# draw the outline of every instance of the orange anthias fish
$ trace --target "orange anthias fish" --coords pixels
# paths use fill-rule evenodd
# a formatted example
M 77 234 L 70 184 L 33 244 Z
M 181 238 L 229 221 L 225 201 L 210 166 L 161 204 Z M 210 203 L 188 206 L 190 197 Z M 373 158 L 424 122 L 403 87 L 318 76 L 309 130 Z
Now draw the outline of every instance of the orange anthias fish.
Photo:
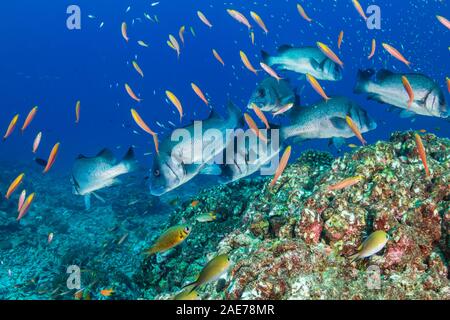
M 166 93 L 167 98 L 171 101 L 171 103 L 175 106 L 179 113 L 180 117 L 180 122 L 182 121 L 183 113 L 183 109 L 181 103 L 177 97 L 170 91 L 167 90 Z
M 257 75 L 257 71 L 256 70 L 252 65 L 249 60 L 246 54 L 242 51 L 240 51 L 240 56 L 242 61 L 244 65 L 248 70 L 252 72 L 256 75 Z
M 285 150 L 283 154 L 277 169 L 274 177 L 270 184 L 270 187 L 273 187 L 276 183 L 277 181 L 284 171 L 288 163 L 291 153 L 291 146 L 288 146 Z
M 190 227 L 186 225 L 178 225 L 170 228 L 163 233 L 156 241 L 151 248 L 148 249 L 143 253 L 147 255 L 152 255 L 158 253 L 164 252 L 182 243 L 189 235 L 191 231 Z
M 356 0 L 352 0 L 352 1 L 354 5 L 354 6 L 362 18 L 367 21 L 368 18 L 367 17 L 362 7 L 358 1 Z
M 79 101 L 76 102 L 75 113 L 76 119 L 75 123 L 79 123 L 80 119 L 80 106 L 81 102 Z
M 22 134 L 25 130 L 30 124 L 34 118 L 38 110 L 38 108 L 36 105 L 29 113 L 21 129 Z
M 315 91 L 320 95 L 327 101 L 330 99 L 326 94 L 322 87 L 321 87 L 319 83 L 312 75 L 308 74 L 306 74 L 306 77 L 308 81 Z
M 408 105 L 408 109 L 409 109 L 414 101 L 414 92 L 410 83 L 406 76 L 402 76 L 402 83 L 409 97 Z
M 282 80 L 282 79 L 271 67 L 266 64 L 262 62 L 261 61 L 260 65 L 262 69 L 266 72 L 272 77 L 276 79 L 278 81 Z
M 437 15 L 436 17 L 439 21 L 440 22 L 446 27 L 449 29 L 450 29 L 450 21 L 444 17 L 442 16 Z
M 207 105 L 209 105 L 209 103 L 205 96 L 201 90 L 196 84 L 192 83 L 191 82 L 191 86 L 193 90 L 200 99 Z
M 170 34 L 169 36 L 169 40 L 171 43 L 173 47 L 177 53 L 178 58 L 180 56 L 180 52 L 181 52 L 180 46 L 178 42 L 174 36 Z
M 449 94 L 450 92 L 450 78 L 448 77 L 446 77 L 447 87 Z
M 149 128 L 147 124 L 146 124 L 138 113 L 135 109 L 131 109 L 131 113 L 134 120 L 139 127 L 146 132 L 151 135 L 152 135 L 154 141 L 155 147 L 156 152 L 159 153 L 159 143 L 157 135 L 154 131 Z
M 100 294 L 105 297 L 109 297 L 113 295 L 114 294 L 114 290 L 111 288 L 109 289 L 104 289 L 100 291 Z
M 258 107 L 256 104 L 252 103 L 251 106 L 255 113 L 261 121 L 265 124 L 267 130 L 268 128 L 269 130 L 270 126 L 267 119 L 264 114 Z
M 372 42 L 371 51 L 368 57 L 368 61 L 369 60 L 375 55 L 376 47 L 376 40 L 374 39 L 372 39 Z
M 365 139 L 363 137 L 359 129 L 350 116 L 346 116 L 346 121 L 348 125 L 355 135 L 360 141 L 363 145 L 366 145 L 367 143 Z
M 243 24 L 249 29 L 251 29 L 252 28 L 247 18 L 241 13 L 235 10 L 229 9 L 227 9 L 228 14 L 232 17 L 239 22 Z
M 44 174 L 48 172 L 50 170 L 54 163 L 59 150 L 60 145 L 59 141 L 58 143 L 56 143 L 52 149 L 47 162 L 46 167 L 45 167 L 43 172 Z
M 338 49 L 341 49 L 341 47 L 343 40 L 344 35 L 344 31 L 341 31 L 338 38 Z
M 206 25 L 211 28 L 212 28 L 212 25 L 206 17 L 201 11 L 197 11 L 197 14 L 200 20 Z
M 179 31 L 179 37 L 181 41 L 183 44 L 183 46 L 185 42 L 184 37 L 185 30 L 185 26 L 182 26 Z
M 279 110 L 275 112 L 272 114 L 274 117 L 278 115 L 282 114 L 290 110 L 294 105 L 294 103 L 288 103 Z
M 142 99 L 138 98 L 136 94 L 133 91 L 130 86 L 126 83 L 125 82 L 125 87 L 126 91 L 130 97 L 134 100 L 141 103 Z
M 326 45 L 320 42 L 317 42 L 317 45 L 320 50 L 329 58 L 333 61 L 340 65 L 342 68 L 344 65 L 344 64 L 336 54 Z
M 11 121 L 5 134 L 3 138 L 3 142 L 4 141 L 11 135 L 15 128 L 18 120 L 19 118 L 19 114 L 16 114 Z
M 24 203 L 26 196 L 27 193 L 26 190 L 23 190 L 21 193 L 20 198 L 19 196 L 18 207 L 18 211 L 19 213 Z
M 192 206 L 190 207 L 196 208 L 194 207 L 198 206 L 199 202 L 198 200 L 193 200 L 195 201 L 192 201 L 190 205 Z
M 430 175 L 429 166 L 428 168 L 427 160 L 426 151 L 423 144 L 422 140 L 419 134 L 415 134 L 415 139 L 418 153 L 421 159 L 425 169 L 427 177 L 431 176 Z
M 386 51 L 393 56 L 393 57 L 407 65 L 409 68 L 411 63 L 411 62 L 406 59 L 399 51 L 390 45 L 385 43 L 382 43 L 382 45 Z
M 306 13 L 303 7 L 299 4 L 297 4 L 297 9 L 299 13 L 306 21 L 311 22 L 312 22 L 312 19 L 310 18 L 309 17 Z
M 142 70 L 136 61 L 132 61 L 132 64 L 137 73 L 143 78 L 144 78 L 144 74 Z
M 265 33 L 266 35 L 269 32 L 265 24 L 261 18 L 258 14 L 252 11 L 251 10 L 250 14 L 253 19 L 261 28 Z
M 224 66 L 225 66 L 225 64 L 223 60 L 216 50 L 214 48 L 212 51 L 215 58 Z
M 328 191 L 331 191 L 342 190 L 342 189 L 350 187 L 358 183 L 363 180 L 363 176 L 354 176 L 356 177 L 352 177 L 342 180 L 342 181 L 330 186 L 328 186 Z
M 35 193 L 32 193 L 25 201 L 21 208 L 21 209 L 17 218 L 17 222 L 18 221 L 24 217 L 24 216 L 29 210 L 34 199 L 35 195 Z
M 129 38 L 127 34 L 127 25 L 124 21 L 121 26 L 121 30 L 122 36 L 125 40 L 127 43 L 129 40 Z
M 245 113 L 244 112 L 244 117 L 246 122 L 251 130 L 253 131 L 258 138 L 265 142 L 267 142 L 267 139 L 258 128 L 255 122 L 251 116 L 249 114 Z
M 39 132 L 36 136 L 33 143 L 33 148 L 32 152 L 35 153 L 37 152 L 37 150 L 39 147 L 42 136 L 42 132 Z
M 23 173 L 16 177 L 10 185 L 5 196 L 6 199 L 9 199 L 11 195 L 19 186 L 22 182 L 25 175 L 24 173 Z

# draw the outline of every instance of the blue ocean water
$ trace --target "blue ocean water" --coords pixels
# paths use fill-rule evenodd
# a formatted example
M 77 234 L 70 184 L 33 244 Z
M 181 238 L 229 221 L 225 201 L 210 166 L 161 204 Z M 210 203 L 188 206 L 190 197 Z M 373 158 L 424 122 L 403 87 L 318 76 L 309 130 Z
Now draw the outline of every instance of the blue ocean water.
M 169 123 L 188 125 L 194 120 L 206 118 L 210 110 L 192 91 L 190 84 L 194 81 L 207 95 L 213 108 L 224 115 L 226 102 L 230 99 L 244 111 L 253 89 L 266 76 L 262 71 L 256 76 L 243 67 L 238 51 L 244 51 L 255 66 L 261 59 L 261 49 L 274 54 L 280 45 L 313 46 L 318 40 L 335 48 L 340 30 L 345 33 L 339 56 L 345 61 L 344 80 L 335 82 L 322 81 L 321 85 L 329 96 L 343 95 L 360 104 L 378 122 L 378 128 L 363 135 L 369 144 L 388 139 L 392 131 L 425 130 L 441 137 L 450 137 L 449 120 L 431 117 L 400 118 L 397 113 L 387 111 L 387 105 L 367 100 L 365 95 L 353 94 L 358 69 L 385 68 L 397 72 L 420 72 L 437 81 L 450 103 L 446 81 L 449 74 L 449 50 L 450 30 L 437 21 L 436 14 L 450 18 L 450 4 L 445 1 L 390 1 L 382 0 L 360 1 L 363 7 L 378 5 L 381 9 L 381 30 L 370 30 L 353 6 L 352 1 L 336 0 L 296 1 L 291 0 L 217 1 L 171 0 L 149 1 L 140 0 L 118 1 L 97 0 L 45 1 L 18 0 L 4 3 L 2 7 L 2 48 L 0 52 L 0 88 L 1 96 L 0 129 L 3 133 L 14 115 L 20 114 L 19 122 L 14 133 L 0 145 L 0 163 L 21 164 L 26 170 L 36 167 L 34 157 L 46 159 L 55 143 L 61 142 L 60 152 L 50 173 L 56 177 L 69 177 L 74 160 L 79 154 L 94 155 L 104 147 L 113 150 L 117 157 L 122 157 L 130 146 L 134 146 L 139 163 L 146 171 L 150 169 L 155 151 L 152 138 L 137 127 L 129 112 L 134 107 L 162 140 L 174 129 Z M 268 36 L 254 23 L 255 45 L 251 43 L 249 30 L 226 13 L 229 8 L 242 12 L 250 19 L 250 11 L 255 11 L 262 17 L 269 30 Z M 310 105 L 322 100 L 307 83 L 291 73 L 280 73 L 290 78 L 300 95 L 301 105 Z M 81 10 L 81 30 L 69 30 L 66 25 L 68 5 L 78 5 Z M 180 57 L 166 44 L 169 34 L 177 36 L 181 25 L 186 25 L 185 40 Z M 296 156 L 307 148 L 336 152 L 328 146 L 328 140 L 312 140 L 293 147 Z M 411 61 L 411 69 L 389 55 L 381 46 L 382 41 L 392 44 Z M 185 116 L 181 124 L 176 109 L 166 101 L 165 90 L 173 91 L 183 104 Z M 19 130 L 23 120 L 34 105 L 39 107 L 36 117 L 23 135 Z M 34 138 L 40 130 L 44 134 L 37 155 L 31 153 Z M 300 2 L 314 22 L 310 24 L 300 17 L 295 7 Z M 143 101 L 138 103 L 129 98 L 124 88 L 127 82 Z M 197 17 L 197 10 L 201 10 L 213 24 L 213 28 L 206 27 Z M 130 40 L 127 44 L 121 36 L 121 22 L 127 22 Z M 130 64 L 135 59 L 146 74 L 142 79 Z M 80 123 L 75 125 L 75 105 L 78 99 L 81 103 Z M 377 49 L 373 59 L 368 61 L 372 39 L 377 39 Z M 216 49 L 225 61 L 225 68 L 214 59 L 211 49 Z M 6 184 L 13 180 L 19 171 L 8 171 L 9 175 L 0 178 Z M 148 193 L 148 187 L 141 176 L 140 190 Z M 58 179 L 57 183 L 66 184 L 70 191 L 70 180 Z M 139 39 L 148 44 L 148 49 L 137 44 Z M 70 201 L 75 196 L 68 192 L 64 197 Z M 346 142 L 360 144 L 355 137 Z

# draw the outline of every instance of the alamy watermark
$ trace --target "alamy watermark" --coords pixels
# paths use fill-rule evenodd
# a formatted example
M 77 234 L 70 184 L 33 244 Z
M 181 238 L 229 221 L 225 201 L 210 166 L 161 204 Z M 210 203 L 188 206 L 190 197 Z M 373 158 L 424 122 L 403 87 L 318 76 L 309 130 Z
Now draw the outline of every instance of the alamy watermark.
M 80 30 L 81 28 L 81 10 L 79 6 L 75 5 L 71 5 L 67 7 L 66 13 L 70 16 L 68 16 L 66 21 L 66 25 L 69 30 Z

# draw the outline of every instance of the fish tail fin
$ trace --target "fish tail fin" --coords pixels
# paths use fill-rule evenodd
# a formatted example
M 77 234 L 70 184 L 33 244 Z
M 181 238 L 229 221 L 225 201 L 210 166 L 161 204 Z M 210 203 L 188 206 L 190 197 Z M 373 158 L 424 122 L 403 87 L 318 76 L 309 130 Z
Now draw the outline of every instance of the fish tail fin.
M 269 53 L 265 52 L 267 51 L 261 50 L 261 54 L 263 63 L 264 63 L 270 66 L 272 65 L 272 60 L 273 60 Z
M 354 89 L 354 93 L 362 93 L 366 92 L 367 85 L 375 73 L 376 72 L 372 69 L 369 69 L 365 70 L 359 70 L 357 74 L 357 81 L 356 85 Z
M 122 162 L 125 166 L 126 167 L 128 172 L 131 172 L 136 170 L 138 166 L 138 163 L 135 157 L 135 153 L 133 147 L 130 147 L 124 157 L 122 161 Z
M 146 258 L 147 258 L 155 254 L 158 251 L 154 248 L 156 247 L 152 247 L 148 249 L 147 249 L 142 252 L 142 255 Z

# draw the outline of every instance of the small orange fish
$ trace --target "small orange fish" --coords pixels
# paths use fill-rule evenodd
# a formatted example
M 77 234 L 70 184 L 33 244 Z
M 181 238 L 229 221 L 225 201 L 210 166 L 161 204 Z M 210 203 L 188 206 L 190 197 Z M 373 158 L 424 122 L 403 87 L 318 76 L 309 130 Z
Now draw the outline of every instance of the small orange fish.
M 362 7 L 358 1 L 356 0 L 352 0 L 353 3 L 356 9 L 362 18 L 367 21 L 368 18 L 367 17 Z
M 80 117 L 80 106 L 81 102 L 79 100 L 78 102 L 77 100 L 76 105 L 75 111 L 76 119 L 75 123 L 79 123 Z
M 136 61 L 132 61 L 132 64 L 137 73 L 143 78 L 144 78 L 144 73 Z
M 126 22 L 123 22 L 121 26 L 121 30 L 122 36 L 125 40 L 127 43 L 129 40 L 129 38 L 127 34 L 127 26 Z
M 261 61 L 260 65 L 262 69 L 266 72 L 272 77 L 276 79 L 278 81 L 282 80 L 282 79 L 271 67 L 266 64 L 262 62 Z
M 209 105 L 209 103 L 205 96 L 201 90 L 196 84 L 192 83 L 191 82 L 191 86 L 193 90 L 200 99 L 207 105 Z
M 252 72 L 256 75 L 257 75 L 257 71 L 256 70 L 252 65 L 249 60 L 246 54 L 242 51 L 240 51 L 240 56 L 242 61 L 244 65 L 248 70 Z
M 309 17 L 306 13 L 303 7 L 299 4 L 297 4 L 297 9 L 299 13 L 306 21 L 311 22 L 312 22 L 312 19 L 310 18 Z
M 260 27 L 265 33 L 266 35 L 269 32 L 265 24 L 261 18 L 258 14 L 252 11 L 251 10 L 250 14 L 253 19 Z
M 100 291 L 100 294 L 105 297 L 109 297 L 113 295 L 115 291 L 111 288 L 109 289 L 104 289 Z
M 166 90 L 168 91 L 165 92 L 167 97 L 170 101 L 176 108 L 178 110 L 180 117 L 180 122 L 182 121 L 183 113 L 183 109 L 181 103 L 177 97 L 170 91 Z
M 26 190 L 23 190 L 19 198 L 18 205 L 18 211 L 19 213 L 23 205 L 26 198 L 26 192 L 27 194 Z
M 447 88 L 449 93 L 450 93 L 450 78 L 448 77 L 446 77 Z
M 39 132 L 36 136 L 33 143 L 33 148 L 32 152 L 35 153 L 37 152 L 38 147 L 39 147 L 42 136 L 42 132 Z
M 267 139 L 258 128 L 256 124 L 249 114 L 245 113 L 244 112 L 244 117 L 246 122 L 251 130 L 254 132 L 257 137 L 266 143 L 267 143 Z
M 225 64 L 223 60 L 216 50 L 214 48 L 212 51 L 215 58 L 224 66 L 225 66 Z
M 330 99 L 326 94 L 322 87 L 321 87 L 319 83 L 312 75 L 308 74 L 306 74 L 306 77 L 308 81 L 315 91 L 320 95 L 327 101 Z
M 283 154 L 277 169 L 274 177 L 270 184 L 270 187 L 273 187 L 276 183 L 277 181 L 284 171 L 288 163 L 291 153 L 291 146 L 288 146 L 285 150 Z
M 294 103 L 288 103 L 279 110 L 275 112 L 272 114 L 273 116 L 274 117 L 278 115 L 282 114 L 290 110 L 294 105 Z
M 143 120 L 135 109 L 131 109 L 131 113 L 134 120 L 139 127 L 146 132 L 151 135 L 152 135 L 155 146 L 155 149 L 158 154 L 159 154 L 159 143 L 158 138 L 156 133 L 148 127 L 148 126 Z
M 131 88 L 127 83 L 125 83 L 125 87 L 126 91 L 130 97 L 134 100 L 141 103 L 142 99 L 138 98 Z
M 414 101 L 414 92 L 410 83 L 406 76 L 402 76 L 402 82 L 405 89 L 409 97 L 408 105 L 408 109 L 409 109 Z
M 375 55 L 376 47 L 376 40 L 374 39 L 372 39 L 372 42 L 371 51 L 368 57 L 368 61 L 369 60 Z
M 16 114 L 11 121 L 5 134 L 3 138 L 3 142 L 4 141 L 11 135 L 15 128 L 18 120 L 19 118 L 19 114 Z
M 10 185 L 5 196 L 6 199 L 9 199 L 11 195 L 19 186 L 22 182 L 25 175 L 24 173 L 23 173 L 16 177 Z
M 147 249 L 144 253 L 146 255 L 152 255 L 157 253 L 164 252 L 182 243 L 189 235 L 191 231 L 190 227 L 186 225 L 178 225 L 172 227 L 168 229 L 162 234 L 160 236 L 156 241 L 151 248 Z
M 251 29 L 252 28 L 247 18 L 241 13 L 235 10 L 229 9 L 227 9 L 228 14 L 232 17 L 239 22 L 243 24 L 249 29 Z
M 442 16 L 437 15 L 436 17 L 439 21 L 440 22 L 446 27 L 449 29 L 450 29 L 450 21 L 444 17 Z
M 60 145 L 59 141 L 58 143 L 56 143 L 52 149 L 48 159 L 46 167 L 45 167 L 43 172 L 44 174 L 48 172 L 50 170 L 54 163 L 59 150 Z
M 199 202 L 198 200 L 193 200 L 195 201 L 192 201 L 190 205 L 192 206 L 190 207 L 196 208 L 194 207 L 198 206 Z
M 407 65 L 409 68 L 411 63 L 411 62 L 406 59 L 399 51 L 390 45 L 385 43 L 382 43 L 382 45 L 386 51 L 392 55 L 393 57 Z
M 25 130 L 30 124 L 34 118 L 38 110 L 38 108 L 36 105 L 29 113 L 21 129 L 22 133 L 25 131 Z
M 346 121 L 348 125 L 351 129 L 355 135 L 361 142 L 364 146 L 365 145 L 368 143 L 364 139 L 359 129 L 355 123 L 354 122 L 352 118 L 348 116 L 346 116 Z
M 361 176 L 354 176 L 356 177 L 352 177 L 345 179 L 338 183 L 330 186 L 328 186 L 328 191 L 342 190 L 342 189 L 350 187 L 358 183 L 363 180 L 363 177 Z
M 206 17 L 201 11 L 197 11 L 197 14 L 200 20 L 206 25 L 211 28 L 212 28 L 212 25 Z
M 319 42 L 317 42 L 317 45 L 320 50 L 329 58 L 333 61 L 338 64 L 342 67 L 344 66 L 344 64 L 341 60 L 328 46 L 323 43 Z
M 270 126 L 267 119 L 262 111 L 258 108 L 256 104 L 252 103 L 251 106 L 255 113 L 261 121 L 265 124 L 266 128 L 266 129 L 270 129 Z
M 341 47 L 343 40 L 344 35 L 344 31 L 341 31 L 338 38 L 338 49 L 341 49 Z
M 430 175 L 429 166 L 428 168 L 426 152 L 421 138 L 420 135 L 416 134 L 415 135 L 415 139 L 418 153 L 421 159 L 425 169 L 427 177 L 431 176 Z
M 25 201 L 21 208 L 21 209 L 17 218 L 17 222 L 18 221 L 24 217 L 24 216 L 29 210 L 34 199 L 35 195 L 35 193 L 32 193 Z

